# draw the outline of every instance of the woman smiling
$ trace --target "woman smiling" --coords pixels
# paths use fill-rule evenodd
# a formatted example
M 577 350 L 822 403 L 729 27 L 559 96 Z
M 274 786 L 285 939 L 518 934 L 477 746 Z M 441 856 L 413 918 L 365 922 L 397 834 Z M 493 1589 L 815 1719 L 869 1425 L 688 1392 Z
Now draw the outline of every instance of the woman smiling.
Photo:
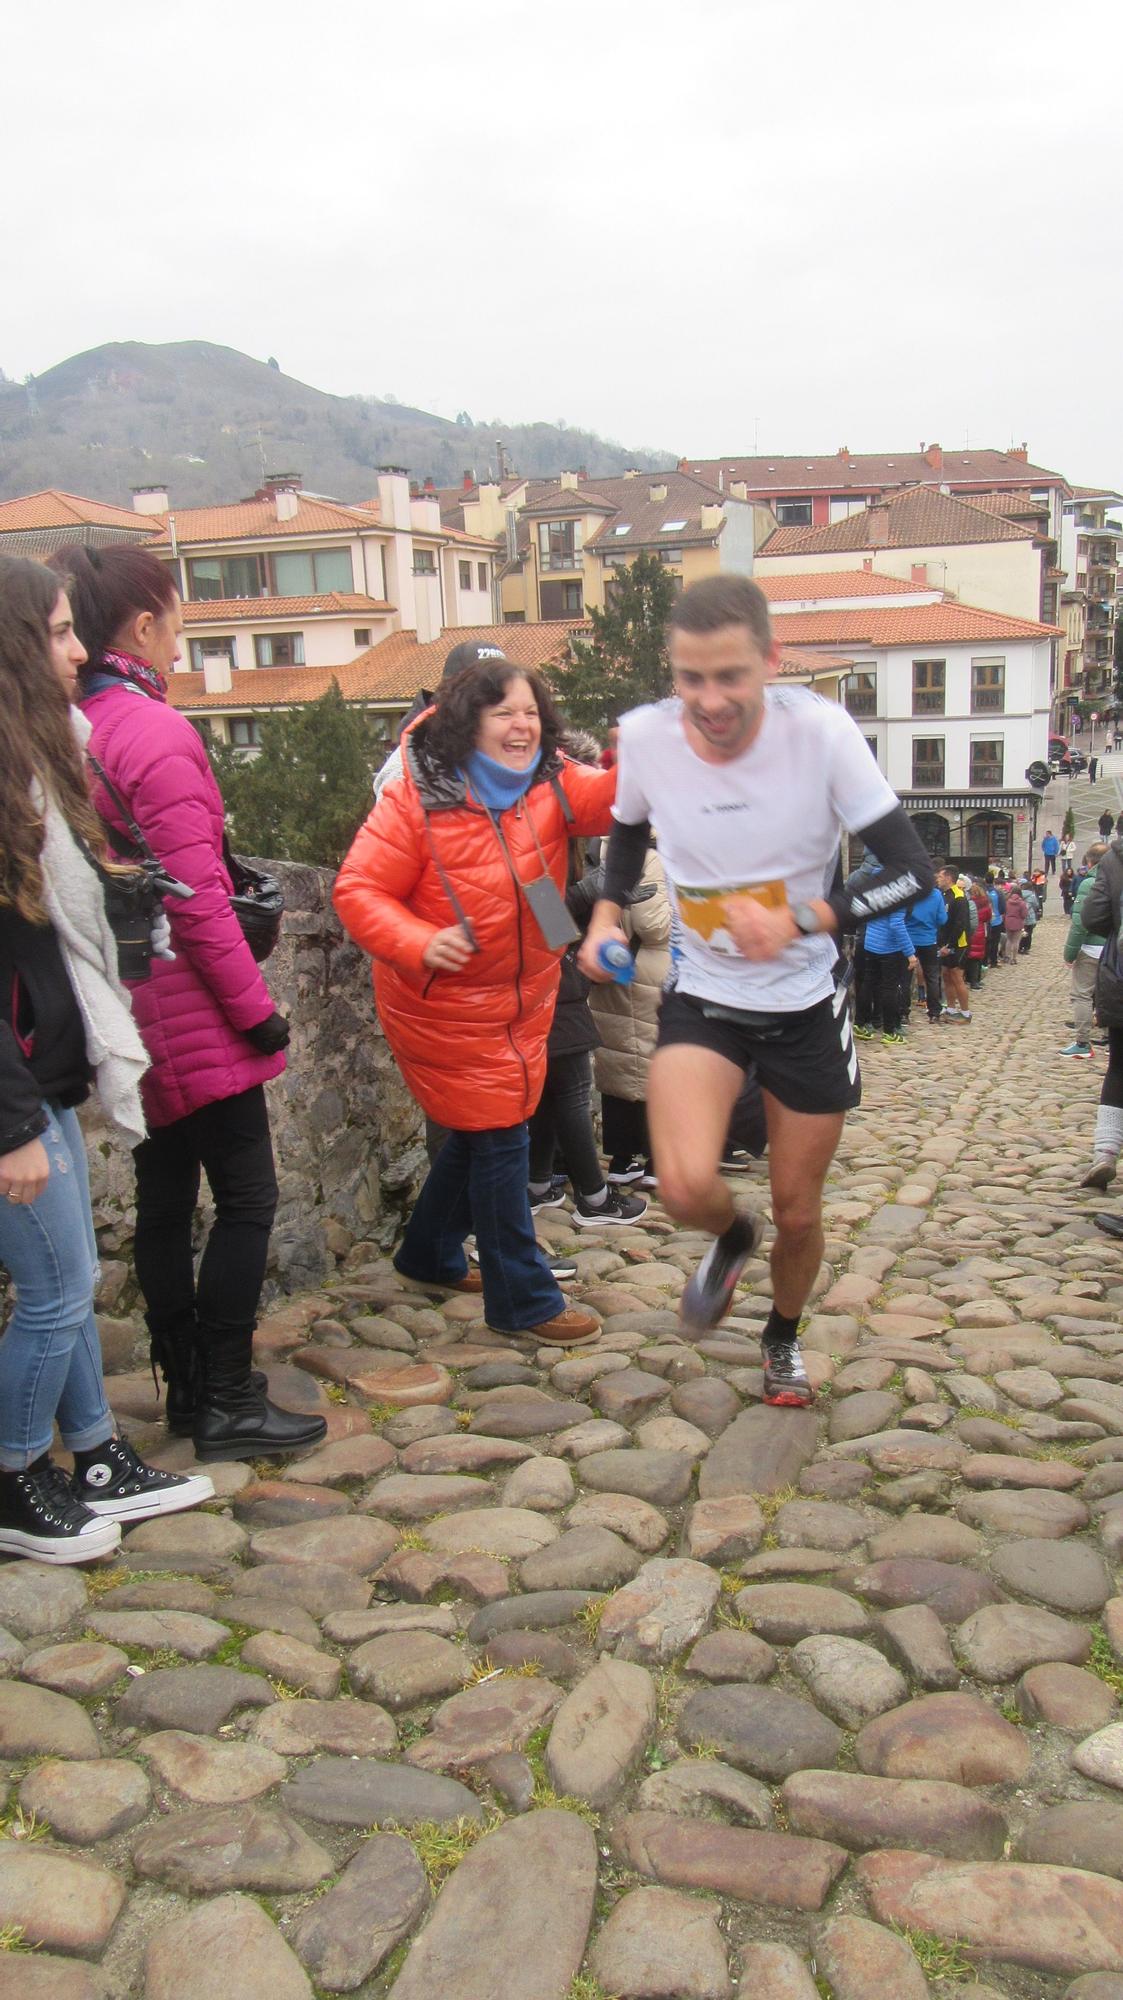
M 404 774 L 386 788 L 340 870 L 334 906 L 349 933 L 373 957 L 375 998 L 382 1027 L 411 1090 L 428 1115 L 451 1132 L 425 1183 L 395 1262 L 401 1274 L 434 1286 L 471 1291 L 482 1281 L 485 1317 L 492 1330 L 567 1345 L 596 1337 L 596 1321 L 566 1304 L 534 1238 L 528 1198 L 528 1119 L 541 1094 L 562 950 L 575 934 L 563 903 L 567 840 L 607 831 L 616 774 L 572 764 L 557 750 L 562 718 L 538 674 L 500 658 L 466 669 L 404 738 Z M 475 1230 L 481 1279 L 468 1272 L 463 1239 Z

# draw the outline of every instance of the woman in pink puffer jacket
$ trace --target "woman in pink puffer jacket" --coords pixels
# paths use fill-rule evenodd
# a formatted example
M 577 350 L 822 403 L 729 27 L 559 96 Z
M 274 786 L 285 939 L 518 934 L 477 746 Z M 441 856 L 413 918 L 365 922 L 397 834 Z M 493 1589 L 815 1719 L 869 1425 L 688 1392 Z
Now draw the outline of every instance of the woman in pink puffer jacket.
M 93 731 L 89 748 L 113 790 L 92 775 L 95 802 L 119 859 L 136 857 L 125 816 L 132 818 L 168 872 L 193 890 L 191 900 L 167 902 L 175 960 L 153 959 L 150 978 L 131 984 L 133 1011 L 152 1064 L 142 1084 L 149 1135 L 136 1149 L 137 1215 L 134 1255 L 155 1361 L 166 1375 L 168 1428 L 193 1436 L 200 1459 L 268 1456 L 319 1442 L 325 1423 L 276 1410 L 264 1397 L 264 1379 L 251 1373 L 252 1339 L 278 1191 L 263 1083 L 283 1071 L 288 1034 L 230 906 L 231 883 L 223 857 L 224 806 L 201 737 L 167 702 L 165 676 L 177 660 L 182 608 L 172 572 L 147 551 L 117 545 L 106 549 L 65 548 L 51 558 L 70 596 L 77 631 L 89 655 L 81 702 Z M 203 1170 L 215 1201 L 215 1219 L 195 1281 L 191 1229 Z

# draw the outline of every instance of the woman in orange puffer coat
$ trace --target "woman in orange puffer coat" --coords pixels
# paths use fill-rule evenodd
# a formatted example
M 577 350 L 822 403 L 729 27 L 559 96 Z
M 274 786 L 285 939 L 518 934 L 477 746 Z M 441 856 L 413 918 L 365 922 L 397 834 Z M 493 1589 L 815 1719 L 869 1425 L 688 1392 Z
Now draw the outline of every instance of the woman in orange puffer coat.
M 527 1121 L 541 1094 L 562 950 L 573 929 L 562 932 L 567 841 L 607 831 L 616 775 L 569 763 L 557 749 L 562 720 L 540 676 L 500 658 L 467 668 L 405 736 L 403 776 L 387 785 L 341 868 L 333 898 L 348 934 L 374 958 L 374 990 L 381 1025 L 410 1089 L 429 1116 L 451 1132 L 428 1176 L 394 1262 L 401 1273 L 422 1283 L 467 1291 L 482 1281 L 485 1316 L 493 1330 L 566 1345 L 597 1336 L 596 1321 L 566 1305 L 535 1240 L 529 1205 Z M 480 1281 L 468 1271 L 463 1240 L 474 1229 L 480 1260 Z

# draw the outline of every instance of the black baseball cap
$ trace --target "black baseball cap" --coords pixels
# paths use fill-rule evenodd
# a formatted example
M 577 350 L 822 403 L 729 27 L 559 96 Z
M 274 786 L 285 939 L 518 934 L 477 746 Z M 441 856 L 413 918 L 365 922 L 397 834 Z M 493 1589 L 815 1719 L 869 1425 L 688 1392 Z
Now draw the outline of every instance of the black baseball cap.
M 515 664 L 508 660 L 502 648 L 493 642 L 464 641 L 453 647 L 446 658 L 440 679 L 446 683 L 469 666 L 488 663 Z

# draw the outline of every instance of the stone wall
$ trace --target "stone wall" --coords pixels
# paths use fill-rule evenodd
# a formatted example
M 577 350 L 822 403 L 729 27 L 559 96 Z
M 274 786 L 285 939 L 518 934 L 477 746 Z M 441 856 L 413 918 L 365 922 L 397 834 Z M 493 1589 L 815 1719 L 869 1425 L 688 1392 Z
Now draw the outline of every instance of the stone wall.
M 281 940 L 264 970 L 277 1007 L 290 1019 L 292 1033 L 287 1070 L 268 1089 L 281 1199 L 272 1241 L 267 1294 L 315 1285 L 354 1237 L 390 1247 L 425 1168 L 422 1117 L 402 1082 L 375 1016 L 368 960 L 345 937 L 330 905 L 331 871 L 286 863 L 266 862 L 285 884 L 286 910 Z M 129 1250 L 135 1218 L 132 1162 L 93 1104 L 82 1114 L 89 1144 L 93 1212 L 105 1268 L 101 1302 L 111 1307 L 133 1290 Z M 210 1217 L 201 1203 L 200 1235 Z

